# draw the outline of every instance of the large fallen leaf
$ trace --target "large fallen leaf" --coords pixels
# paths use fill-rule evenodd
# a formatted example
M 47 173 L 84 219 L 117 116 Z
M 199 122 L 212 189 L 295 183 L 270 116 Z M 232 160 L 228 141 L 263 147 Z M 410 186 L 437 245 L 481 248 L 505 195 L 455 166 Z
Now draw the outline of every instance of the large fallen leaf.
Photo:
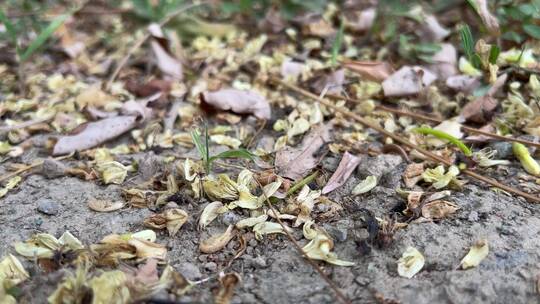
M 441 46 L 441 50 L 434 54 L 432 58 L 433 63 L 429 66 L 430 70 L 434 71 L 439 79 L 445 80 L 452 76 L 456 75 L 458 71 L 457 66 L 457 52 L 455 48 L 452 44 L 447 43 L 443 43 Z
M 484 258 L 486 258 L 489 253 L 489 248 L 487 240 L 480 240 L 473 245 L 470 249 L 468 253 L 462 260 L 460 264 L 462 269 L 466 269 L 475 267 L 479 265 Z
M 478 98 L 473 101 L 466 104 L 461 111 L 461 117 L 467 121 L 479 123 L 484 123 L 491 120 L 493 113 L 498 105 L 498 101 L 492 96 L 505 84 L 508 74 L 504 74 L 499 76 L 487 93 L 487 94 Z
M 251 114 L 260 119 L 270 120 L 271 116 L 271 109 L 267 100 L 257 92 L 248 90 L 228 89 L 223 89 L 213 92 L 205 92 L 200 95 L 202 103 L 224 111 L 231 111 L 240 114 Z
M 164 34 L 159 25 L 155 24 L 152 24 L 147 27 L 152 36 L 151 46 L 155 56 L 156 56 L 157 64 L 160 70 L 165 74 L 171 76 L 180 81 L 183 77 L 183 71 L 181 62 L 177 59 L 173 55 L 169 48 L 169 40 L 165 38 Z
M 346 68 L 359 74 L 363 77 L 369 80 L 373 81 L 382 82 L 394 73 L 394 69 L 388 62 L 370 61 L 346 61 L 342 66 Z
M 345 152 L 336 170 L 327 183 L 323 189 L 322 194 L 328 193 L 343 185 L 347 180 L 360 162 L 361 158 L 351 154 L 347 152 Z
M 311 132 L 306 135 L 299 147 L 294 148 L 287 146 L 276 153 L 275 161 L 275 165 L 277 169 L 277 173 L 281 176 L 289 178 L 294 180 L 298 180 L 302 178 L 320 162 L 321 158 L 320 156 L 315 156 L 315 154 L 329 139 L 330 124 L 316 126 Z
M 403 67 L 383 81 L 382 84 L 384 95 L 388 97 L 395 96 L 404 96 L 417 94 L 436 80 L 437 76 L 426 69 L 418 66 L 410 67 L 412 66 L 403 66 Z
M 425 263 L 425 258 L 416 248 L 412 247 L 408 247 L 405 251 L 402 256 L 398 261 L 398 273 L 401 277 L 411 278 L 422 269 Z
M 86 123 L 81 125 L 76 129 L 76 133 L 72 135 L 61 136 L 57 141 L 53 149 L 53 155 L 69 154 L 75 151 L 81 151 L 95 147 L 124 133 L 135 127 L 137 120 L 137 116 L 118 116 L 114 117 L 108 118 L 99 121 Z

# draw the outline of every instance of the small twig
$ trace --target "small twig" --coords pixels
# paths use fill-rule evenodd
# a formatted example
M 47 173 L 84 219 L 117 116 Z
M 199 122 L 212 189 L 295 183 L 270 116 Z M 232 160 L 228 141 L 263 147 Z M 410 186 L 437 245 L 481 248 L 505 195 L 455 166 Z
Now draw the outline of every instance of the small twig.
M 300 254 L 301 254 L 326 282 L 331 288 L 334 292 L 341 303 L 351 304 L 351 302 L 339 289 L 336 285 L 311 258 L 309 258 L 302 248 L 290 233 L 288 229 L 278 216 L 276 216 L 276 219 L 283 229 L 286 235 Z M 263 191 L 262 195 L 264 196 L 265 200 L 269 207 L 275 215 L 279 214 L 264 191 Z M 255 180 L 260 188 L 263 189 L 263 187 L 259 181 L 256 178 Z
M 112 74 L 107 82 L 105 89 L 109 90 L 120 72 L 126 64 L 131 56 L 139 49 L 150 36 L 150 32 L 146 31 L 145 35 L 136 42 L 122 59 Z M 173 12 L 165 17 L 159 24 L 160 28 L 166 24 L 173 19 L 173 18 L 186 11 L 196 7 L 209 4 L 209 2 L 201 2 L 199 3 L 194 3 L 183 7 Z
M 28 127 L 38 124 L 46 122 L 52 119 L 54 117 L 49 117 L 47 118 L 42 118 L 26 121 L 16 125 L 10 126 L 4 126 L 0 127 L 0 134 L 2 133 L 9 132 L 15 130 L 17 130 Z
M 0 176 L 0 182 L 12 178 L 10 177 L 16 176 L 24 172 L 34 168 L 38 167 L 44 163 L 44 160 L 40 160 L 33 163 L 15 171 L 9 173 L 2 176 Z M 73 154 L 66 155 L 59 157 L 54 158 L 54 160 L 61 160 L 69 158 L 74 154 L 72 153 Z
M 403 137 L 390 132 L 385 129 L 342 107 L 339 107 L 328 101 L 320 98 L 316 95 L 295 85 L 289 84 L 276 77 L 272 77 L 270 80 L 287 88 L 301 94 L 314 100 L 314 102 L 319 102 L 329 108 L 357 121 L 363 125 L 377 131 L 410 148 L 415 150 L 432 159 L 448 166 L 453 165 L 452 162 L 444 158 L 418 146 L 410 142 Z M 470 169 L 466 169 L 461 171 L 466 175 L 486 183 L 492 186 L 523 197 L 532 202 L 540 203 L 540 198 L 515 188 L 503 184 L 491 178 L 481 175 Z
M 496 139 L 513 142 L 518 142 L 529 146 L 540 147 L 540 143 L 509 137 L 504 136 L 481 130 L 463 125 L 460 125 L 462 129 L 468 132 L 482 135 Z M 443 120 L 428 116 L 430 114 L 423 114 L 410 112 L 380 105 L 376 105 L 374 109 L 390 112 L 399 115 L 412 117 L 417 119 L 431 122 L 441 124 Z M 335 95 L 328 94 L 327 97 L 334 99 L 345 100 L 349 102 L 359 103 L 362 101 Z

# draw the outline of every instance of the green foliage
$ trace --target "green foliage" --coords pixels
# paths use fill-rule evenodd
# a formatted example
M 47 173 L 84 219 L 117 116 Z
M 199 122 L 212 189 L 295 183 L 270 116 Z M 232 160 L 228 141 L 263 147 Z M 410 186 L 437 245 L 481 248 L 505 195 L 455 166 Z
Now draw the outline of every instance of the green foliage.
M 440 139 L 446 140 L 458 147 L 465 155 L 466 156 L 472 156 L 472 152 L 462 141 L 455 137 L 445 132 L 427 127 L 420 127 L 418 128 L 414 128 L 413 131 L 421 134 L 428 135 L 432 135 Z
M 441 46 L 437 43 L 419 43 L 411 41 L 415 38 L 411 36 L 403 34 L 399 36 L 399 42 L 398 53 L 404 58 L 408 59 L 412 59 L 416 58 L 429 63 L 432 63 L 432 58 L 435 53 L 441 50 Z
M 519 44 L 526 40 L 527 38 L 540 39 L 540 26 L 538 25 L 540 22 L 540 0 L 519 1 L 503 0 L 498 0 L 496 7 L 498 7 L 496 14 L 501 26 L 502 34 L 502 38 Z
M 341 48 L 343 40 L 344 32 L 344 27 L 345 23 L 343 18 L 342 17 L 339 29 L 337 34 L 332 45 L 332 53 L 331 62 L 333 66 L 335 66 L 337 62 L 337 57 Z
M 54 33 L 69 17 L 72 13 L 61 15 L 55 18 L 44 27 L 33 41 L 25 48 L 21 47 L 19 40 L 22 31 L 27 32 L 23 27 L 19 33 L 15 24 L 11 22 L 4 12 L 0 10 L 0 21 L 6 29 L 10 43 L 16 48 L 17 60 L 19 62 L 25 62 L 39 49 L 49 40 Z
M 461 27 L 460 31 L 460 35 L 462 43 L 463 48 L 467 58 L 475 68 L 481 68 L 482 64 L 481 58 L 479 54 L 475 50 L 475 41 L 473 37 L 469 26 L 466 24 Z
M 246 149 L 234 149 L 223 152 L 213 156 L 210 156 L 209 151 L 209 140 L 208 129 L 206 125 L 204 131 L 205 132 L 204 143 L 198 130 L 191 131 L 192 140 L 197 149 L 202 160 L 207 174 L 211 173 L 212 164 L 215 160 L 229 158 L 243 158 L 253 160 L 254 155 Z
M 325 0 L 311 0 L 307 1 L 303 0 L 284 0 L 280 1 L 270 0 L 230 0 L 221 2 L 221 7 L 222 11 L 229 14 L 236 13 L 243 13 L 259 17 L 263 17 L 264 15 L 271 7 L 276 6 L 278 7 L 282 16 L 287 19 L 290 19 L 299 13 L 304 11 L 315 12 L 322 12 L 326 6 L 331 1 Z
M 169 13 L 181 7 L 185 2 L 184 0 L 161 0 L 157 1 L 147 0 L 131 0 L 134 12 L 138 17 L 151 22 L 158 22 L 162 20 Z

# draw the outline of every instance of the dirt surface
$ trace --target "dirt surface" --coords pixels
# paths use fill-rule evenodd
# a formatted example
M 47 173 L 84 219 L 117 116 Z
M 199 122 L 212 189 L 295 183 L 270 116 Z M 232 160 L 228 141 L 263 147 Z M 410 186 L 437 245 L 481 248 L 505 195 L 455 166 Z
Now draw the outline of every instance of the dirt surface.
M 502 194 L 496 194 L 482 186 L 466 185 L 464 190 L 455 194 L 452 199 L 461 208 L 455 216 L 440 222 L 416 223 L 398 231 L 395 235 L 393 244 L 387 249 L 374 249 L 365 256 L 358 251 L 355 241 L 366 229 L 358 226 L 358 215 L 361 208 L 369 209 L 379 218 L 404 200 L 395 195 L 395 187 L 399 185 L 401 172 L 405 165 L 397 155 L 380 155 L 364 160 L 345 186 L 329 196 L 345 208 L 338 220 L 325 222 L 323 226 L 334 238 L 337 252 L 342 259 L 356 262 L 354 267 L 335 267 L 322 263 L 318 264 L 354 303 L 374 303 L 376 294 L 405 303 L 538 303 L 539 299 L 536 289 L 540 243 L 536 236 L 540 233 L 540 219 L 534 216 L 540 207 Z M 147 209 L 125 209 L 111 213 L 95 213 L 86 206 L 88 199 L 122 200 L 120 187 L 100 185 L 69 177 L 48 179 L 40 175 L 32 175 L 23 182 L 17 191 L 11 193 L 0 201 L 0 220 L 3 224 L 3 240 L 0 244 L 0 255 L 13 252 L 12 244 L 40 232 L 47 232 L 58 236 L 68 229 L 85 244 L 95 243 L 105 235 L 143 229 L 142 220 L 152 212 Z M 243 282 L 233 298 L 232 303 L 336 303 L 330 289 L 296 251 L 288 239 L 283 235 L 266 237 L 262 243 L 251 236 L 245 254 L 233 262 L 231 269 L 241 274 Z M 196 228 L 196 215 L 202 211 L 204 204 L 195 203 L 180 206 L 193 215 L 177 236 L 170 239 L 164 232 L 159 234 L 158 243 L 167 244 L 169 263 L 191 280 L 199 280 L 213 275 L 226 264 L 235 251 L 236 241 L 231 242 L 226 249 L 217 254 L 201 255 L 198 249 L 199 237 L 225 230 L 231 220 L 241 217 L 240 212 L 222 217 L 201 234 Z M 423 270 L 412 279 L 398 277 L 396 261 L 407 246 L 414 246 L 424 253 L 426 264 Z M 45 303 L 47 298 L 38 296 L 50 294 L 61 277 L 58 273 L 47 276 L 35 276 L 22 290 L 39 292 L 26 293 L 20 302 Z M 459 262 L 473 242 L 483 237 L 489 241 L 490 253 L 479 267 L 468 270 L 457 270 Z M 368 174 L 380 175 L 382 182 L 368 194 L 353 198 L 349 194 L 352 187 Z M 216 284 L 214 280 L 194 287 L 181 301 L 207 303 L 213 298 L 210 291 Z M 50 200 L 60 206 L 57 215 L 46 215 L 36 210 L 42 200 Z M 40 272 L 32 262 L 24 262 L 30 273 Z M 302 245 L 306 242 L 298 229 L 294 234 Z

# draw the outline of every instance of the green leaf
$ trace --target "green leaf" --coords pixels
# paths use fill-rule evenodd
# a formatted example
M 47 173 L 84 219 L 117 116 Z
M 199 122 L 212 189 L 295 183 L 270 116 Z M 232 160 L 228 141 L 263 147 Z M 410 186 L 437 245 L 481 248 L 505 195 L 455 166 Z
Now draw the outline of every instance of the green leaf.
M 207 154 L 207 150 L 205 145 L 203 143 L 199 133 L 198 130 L 192 130 L 190 134 L 191 134 L 192 140 L 198 151 L 200 155 L 201 159 L 203 159 L 204 162 L 206 162 L 207 158 L 206 159 Z
M 337 62 L 337 57 L 341 48 L 343 40 L 344 31 L 344 27 L 345 23 L 343 18 L 342 17 L 339 29 L 332 46 L 332 53 L 331 62 L 333 66 L 335 66 Z
M 512 41 L 519 44 L 523 42 L 524 38 L 523 36 L 514 31 L 506 31 L 502 36 L 503 39 L 507 40 Z
M 254 156 L 255 155 L 245 149 L 236 149 L 232 150 L 228 150 L 214 156 L 210 157 L 210 162 L 213 162 L 214 160 L 228 158 L 244 158 L 248 159 L 253 160 Z
M 490 49 L 489 56 L 489 63 L 494 64 L 496 64 L 496 62 L 500 53 L 501 50 L 500 49 L 497 45 L 492 45 Z
M 432 135 L 440 139 L 443 139 L 448 141 L 456 146 L 463 152 L 465 156 L 471 156 L 472 152 L 462 141 L 455 137 L 445 132 L 427 127 L 417 127 L 419 128 L 415 128 L 411 131 L 426 135 L 427 134 Z
M 537 9 L 533 4 L 523 4 L 518 6 L 519 10 L 524 14 L 528 16 L 532 16 L 539 11 Z
M 12 22 L 7 17 L 1 9 L 0 12 L 0 22 L 3 23 L 10 38 L 11 42 L 15 48 L 17 45 L 17 34 L 15 30 L 15 28 Z
M 475 53 L 474 48 L 474 40 L 469 25 L 465 25 L 461 27 L 460 31 L 460 35 L 463 47 L 466 55 L 469 61 L 473 61 L 471 59 L 474 53 Z
M 523 25 L 523 30 L 530 36 L 536 39 L 540 39 L 540 26 L 533 24 L 527 24 Z
M 49 24 L 25 50 L 20 57 L 20 61 L 23 62 L 30 58 L 29 57 L 33 55 L 33 53 L 43 45 L 53 34 L 67 19 L 71 14 L 64 14 L 66 15 L 61 15 L 51 21 Z
M 433 54 L 441 50 L 442 47 L 437 43 L 421 43 L 416 45 L 415 44 L 414 48 L 416 52 L 427 54 Z

